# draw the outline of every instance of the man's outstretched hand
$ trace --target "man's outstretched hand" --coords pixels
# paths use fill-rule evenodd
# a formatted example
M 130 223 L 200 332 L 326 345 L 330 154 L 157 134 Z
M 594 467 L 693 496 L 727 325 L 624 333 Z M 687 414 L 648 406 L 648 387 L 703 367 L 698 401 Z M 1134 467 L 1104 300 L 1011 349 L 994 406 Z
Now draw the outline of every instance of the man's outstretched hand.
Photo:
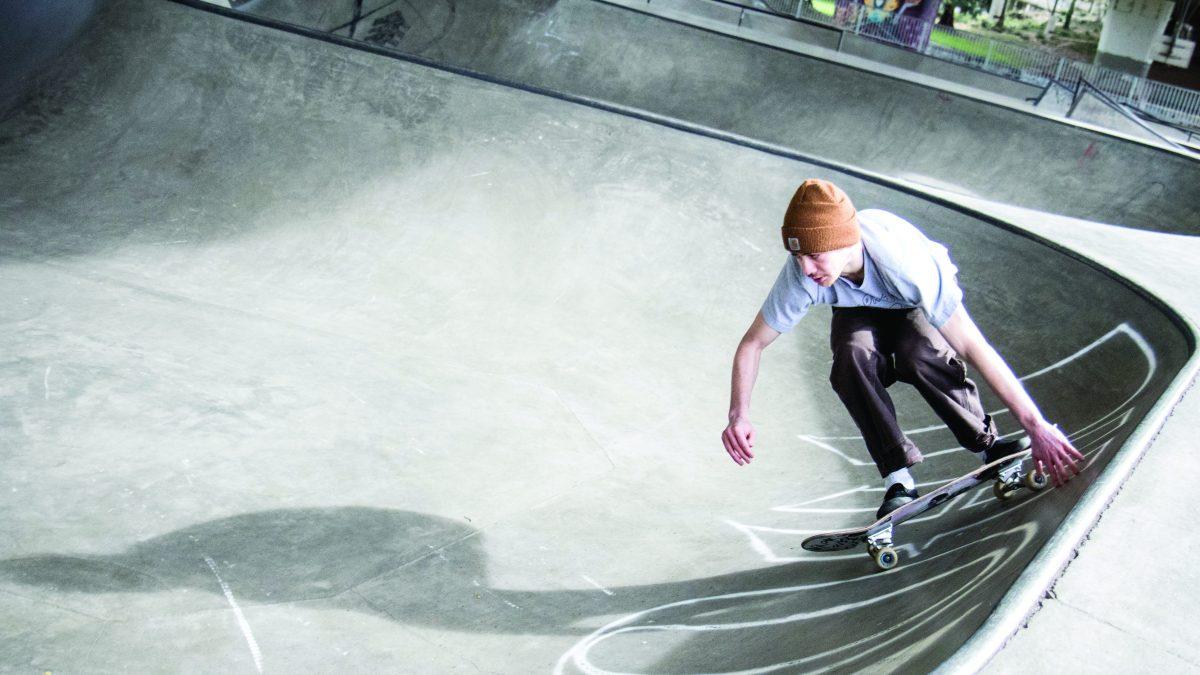
M 1067 438 L 1057 427 L 1046 422 L 1043 422 L 1029 431 L 1032 448 L 1032 457 L 1036 465 L 1042 473 L 1051 477 L 1056 486 L 1060 486 L 1081 471 L 1078 462 L 1084 461 L 1083 455 L 1075 449 Z
M 739 465 L 748 464 L 754 457 L 752 450 L 756 436 L 756 432 L 749 420 L 740 417 L 731 421 L 722 434 L 722 440 L 725 448 L 733 460 Z

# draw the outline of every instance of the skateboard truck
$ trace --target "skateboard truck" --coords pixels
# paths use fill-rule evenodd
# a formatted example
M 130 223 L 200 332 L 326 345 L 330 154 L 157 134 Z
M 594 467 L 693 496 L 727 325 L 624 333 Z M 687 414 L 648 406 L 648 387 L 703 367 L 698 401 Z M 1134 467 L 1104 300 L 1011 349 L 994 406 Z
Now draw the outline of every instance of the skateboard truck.
M 1025 470 L 1025 461 L 1017 459 L 1000 467 L 994 479 L 993 492 L 999 500 L 1006 501 L 1016 492 L 1023 487 L 1035 492 L 1039 491 L 1048 486 L 1048 477 L 1034 468 Z M 893 545 L 894 523 L 890 519 L 865 532 L 865 536 L 868 552 L 878 568 L 886 571 L 899 565 L 899 555 Z M 950 493 L 941 493 L 930 496 L 927 508 L 932 508 L 949 500 L 954 495 Z M 925 511 L 921 508 L 917 513 Z
M 1042 490 L 1049 484 L 1046 475 L 1033 468 L 1023 473 L 1024 461 L 1014 461 L 1001 467 L 993 485 L 993 493 L 998 500 L 1005 501 L 1012 497 L 1015 492 L 1023 486 L 1035 492 Z
M 899 557 L 893 546 L 893 525 L 889 522 L 878 529 L 867 533 L 867 545 L 869 554 L 880 569 L 885 570 L 895 567 L 899 561 Z

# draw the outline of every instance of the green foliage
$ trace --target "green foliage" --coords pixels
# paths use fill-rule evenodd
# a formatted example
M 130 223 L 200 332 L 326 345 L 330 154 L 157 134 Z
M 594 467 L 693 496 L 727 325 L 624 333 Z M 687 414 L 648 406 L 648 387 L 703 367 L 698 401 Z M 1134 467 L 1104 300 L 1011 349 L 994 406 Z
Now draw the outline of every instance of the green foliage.
M 962 15 L 974 15 L 987 12 L 991 4 L 990 0 L 943 0 L 943 5 L 939 12 L 944 8 L 945 2 L 953 5 L 956 9 L 955 13 L 956 17 Z
M 830 17 L 834 16 L 836 7 L 836 0 L 812 0 L 811 5 L 816 11 Z
M 1044 29 L 1049 18 L 1049 12 L 1045 9 L 1025 6 L 1021 3 L 1010 5 L 1002 31 L 996 28 L 996 19 L 984 12 L 977 16 L 962 16 L 956 23 L 957 28 L 1005 42 L 1020 42 L 1032 47 L 1051 50 L 1069 58 L 1091 61 L 1097 48 L 1102 25 L 1098 18 L 1090 13 L 1092 6 L 1084 0 L 1077 0 L 1077 6 L 1069 30 L 1063 30 L 1063 16 L 1069 4 L 1069 0 L 1060 0 L 1058 25 L 1049 37 L 1045 36 Z

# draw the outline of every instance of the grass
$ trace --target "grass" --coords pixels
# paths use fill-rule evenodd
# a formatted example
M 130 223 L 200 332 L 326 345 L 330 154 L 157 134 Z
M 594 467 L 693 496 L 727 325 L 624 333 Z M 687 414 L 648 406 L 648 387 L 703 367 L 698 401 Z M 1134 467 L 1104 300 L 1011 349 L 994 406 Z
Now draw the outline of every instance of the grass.
M 935 32 L 930 38 L 931 42 L 943 48 L 952 50 L 972 56 L 988 58 L 989 46 L 986 42 L 978 42 L 969 40 L 960 36 Z M 1025 63 L 1024 59 L 1020 59 L 1015 55 L 1006 53 L 1002 51 L 996 52 L 993 47 L 990 58 L 991 62 L 1004 64 L 1016 68 L 1022 67 Z
M 832 17 L 835 12 L 836 4 L 835 0 L 813 0 L 811 3 L 812 8 L 819 13 Z

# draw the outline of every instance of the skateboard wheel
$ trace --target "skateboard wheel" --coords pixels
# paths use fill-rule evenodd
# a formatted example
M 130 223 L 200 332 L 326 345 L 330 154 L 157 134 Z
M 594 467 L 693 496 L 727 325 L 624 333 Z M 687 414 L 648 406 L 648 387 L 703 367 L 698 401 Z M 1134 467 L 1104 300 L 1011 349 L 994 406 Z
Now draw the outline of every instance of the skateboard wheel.
M 1001 501 L 1006 501 L 1013 496 L 1014 490 L 1008 487 L 1004 482 L 996 481 L 993 485 L 993 493 L 996 498 Z
M 878 568 L 882 570 L 886 570 L 894 568 L 899 563 L 899 557 L 894 548 L 887 546 L 872 551 L 872 556 Z
M 1039 491 L 1047 487 L 1048 483 L 1047 476 L 1044 474 L 1035 470 L 1030 470 L 1024 477 L 1024 485 L 1034 491 Z

